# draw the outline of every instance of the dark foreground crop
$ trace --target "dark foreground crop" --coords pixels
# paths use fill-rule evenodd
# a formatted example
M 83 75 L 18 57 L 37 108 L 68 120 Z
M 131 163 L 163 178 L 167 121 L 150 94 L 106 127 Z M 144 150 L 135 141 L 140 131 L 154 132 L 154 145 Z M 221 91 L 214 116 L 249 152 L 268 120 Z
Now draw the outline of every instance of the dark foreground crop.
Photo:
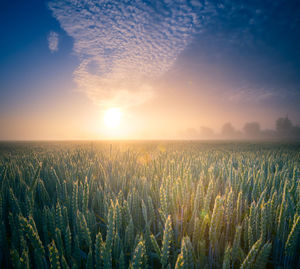
M 190 143 L 186 142 L 108 143 L 28 143 L 0 144 L 0 268 L 7 268 L 214 268 L 296 268 L 300 266 L 300 172 L 300 145 L 232 143 Z

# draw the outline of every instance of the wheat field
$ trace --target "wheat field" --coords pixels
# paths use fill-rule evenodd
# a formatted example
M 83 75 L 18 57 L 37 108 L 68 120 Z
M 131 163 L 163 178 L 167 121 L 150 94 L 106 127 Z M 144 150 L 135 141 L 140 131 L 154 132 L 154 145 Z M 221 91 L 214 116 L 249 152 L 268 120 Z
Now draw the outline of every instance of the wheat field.
M 300 144 L 292 144 L 229 142 L 83 142 L 0 143 L 0 268 L 204 268 L 300 268 Z

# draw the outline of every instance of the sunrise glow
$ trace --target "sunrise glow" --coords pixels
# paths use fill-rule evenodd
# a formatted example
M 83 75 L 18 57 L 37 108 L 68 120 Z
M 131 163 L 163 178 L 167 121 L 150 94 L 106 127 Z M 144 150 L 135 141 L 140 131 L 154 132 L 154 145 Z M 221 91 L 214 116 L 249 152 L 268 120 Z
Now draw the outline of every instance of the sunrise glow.
M 248 268 L 275 269 L 300 268 L 300 13 L 300 0 L 251 0 L 241 1 L 225 0 L 30 0 L 22 1 L 0 0 L 0 37 L 0 268 L 100 268 L 167 269 L 194 268 L 225 269 Z
M 121 111 L 119 108 L 111 108 L 107 110 L 106 110 L 104 114 L 104 122 L 106 127 L 109 128 L 117 128 L 120 124 L 122 112 Z

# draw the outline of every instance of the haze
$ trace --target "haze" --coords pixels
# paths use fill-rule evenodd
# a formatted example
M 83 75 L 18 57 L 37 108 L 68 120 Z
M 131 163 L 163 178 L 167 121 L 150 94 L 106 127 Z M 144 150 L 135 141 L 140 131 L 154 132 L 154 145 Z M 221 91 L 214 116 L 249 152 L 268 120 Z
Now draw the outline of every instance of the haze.
M 105 1 L 62 0 L 44 1 L 16 1 L 3 0 L 0 14 L 1 27 L 0 60 L 0 140 L 57 140 L 80 139 L 199 139 L 248 138 L 272 138 L 276 137 L 299 138 L 300 112 L 300 1 L 210 1 Z M 115 108 L 122 112 L 118 123 L 105 120 L 106 112 Z

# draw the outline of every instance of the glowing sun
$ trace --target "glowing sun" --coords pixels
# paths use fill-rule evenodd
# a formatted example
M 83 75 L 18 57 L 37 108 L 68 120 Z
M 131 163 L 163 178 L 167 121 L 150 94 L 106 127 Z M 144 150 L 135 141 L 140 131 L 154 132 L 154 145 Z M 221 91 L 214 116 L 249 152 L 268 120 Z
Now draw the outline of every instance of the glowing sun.
M 118 108 L 111 108 L 107 110 L 106 110 L 104 114 L 104 121 L 105 125 L 109 128 L 115 128 L 119 126 L 120 124 L 122 113 L 120 109 Z

